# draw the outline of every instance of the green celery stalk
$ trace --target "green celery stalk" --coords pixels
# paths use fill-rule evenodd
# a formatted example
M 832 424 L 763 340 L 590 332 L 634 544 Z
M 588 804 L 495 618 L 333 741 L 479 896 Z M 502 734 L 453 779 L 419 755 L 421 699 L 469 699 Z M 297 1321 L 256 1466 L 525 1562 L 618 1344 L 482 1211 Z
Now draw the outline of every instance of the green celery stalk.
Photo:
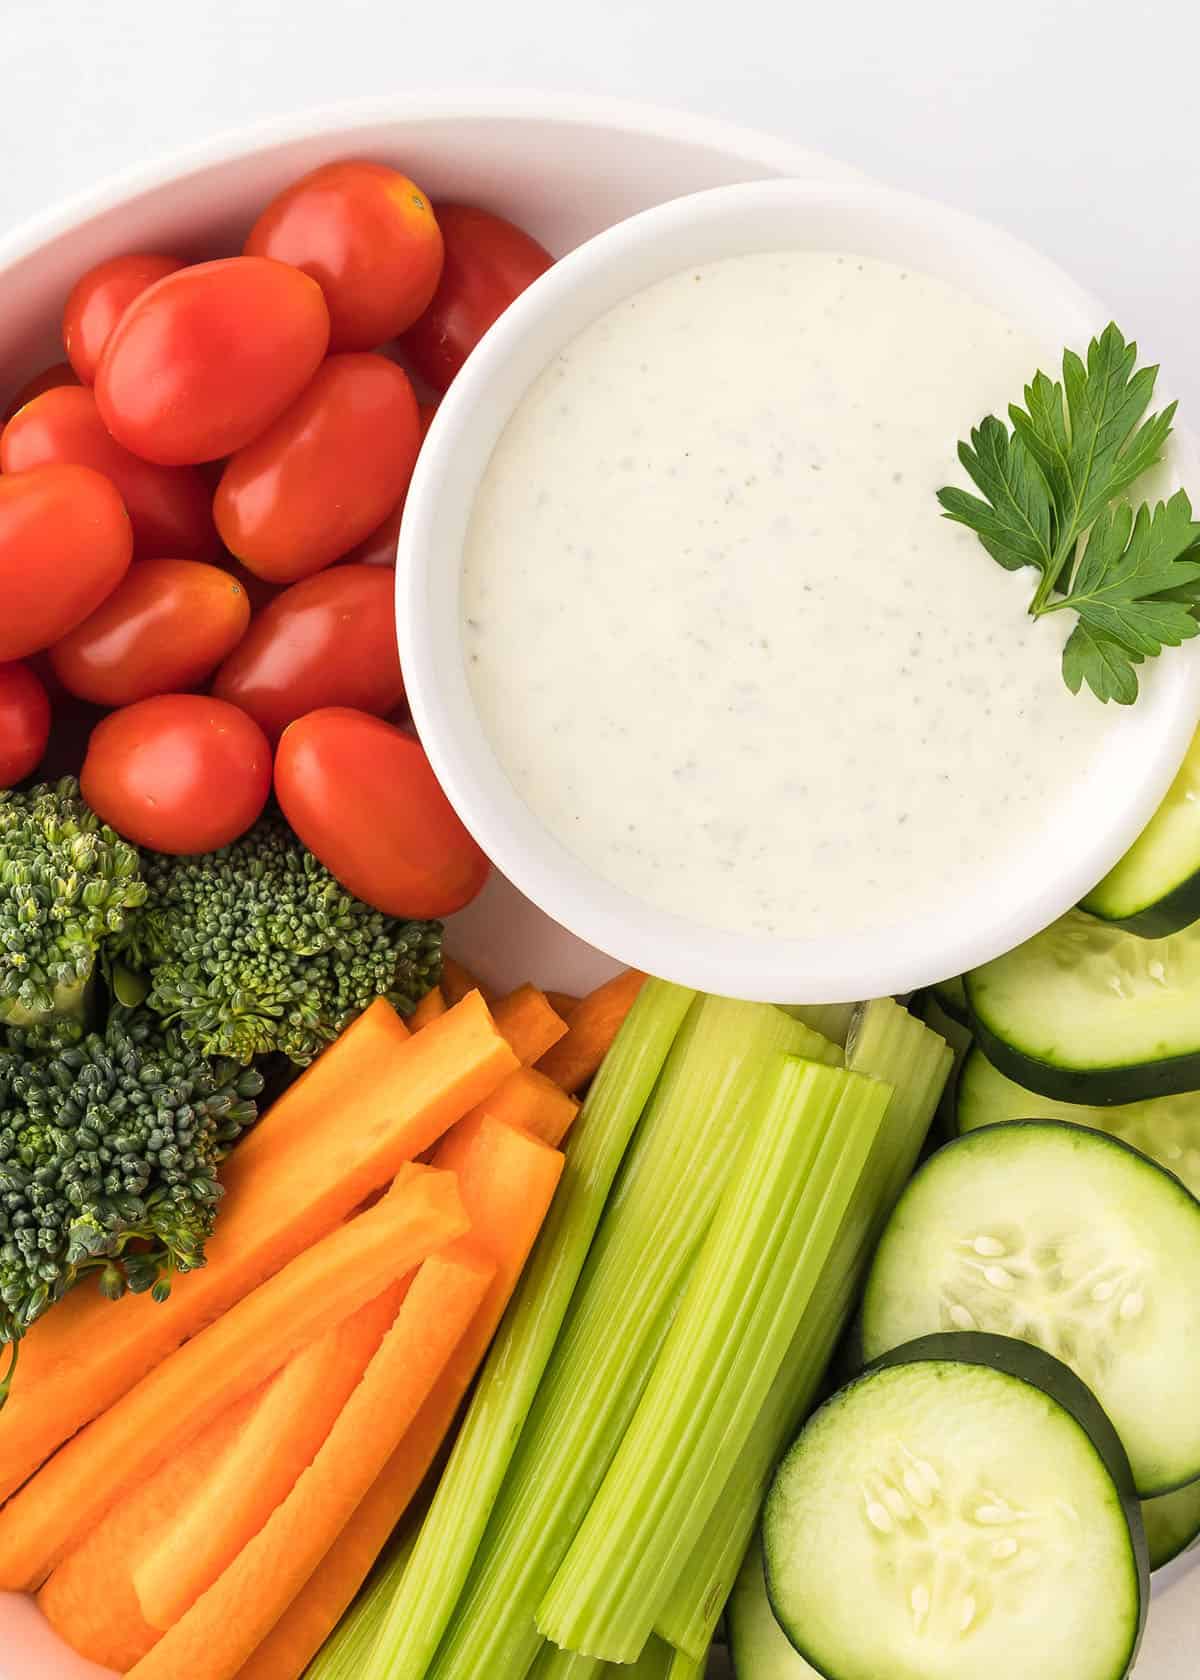
M 707 1652 L 699 1660 L 682 1651 L 666 1645 L 665 1649 L 670 1653 L 668 1665 L 664 1671 L 664 1680 L 702 1680 L 707 1664 Z M 612 1665 L 612 1675 L 628 1672 L 617 1665 Z
M 529 1673 L 529 1680 L 667 1680 L 676 1673 L 675 1662 L 679 1654 L 660 1640 L 649 1640 L 641 1657 L 634 1665 L 611 1664 L 564 1650 L 548 1642 L 544 1644 Z M 678 1672 L 681 1680 L 684 1673 L 695 1674 L 701 1672 L 694 1668 Z
M 606 1477 L 538 1613 L 538 1629 L 557 1644 L 616 1662 L 632 1662 L 641 1651 L 696 1538 L 703 1530 L 748 1437 L 812 1297 L 885 1115 L 892 1088 L 867 1076 L 789 1059 L 763 1075 L 759 1108 L 644 1395 Z
M 780 1005 L 786 1014 L 802 1022 L 832 1042 L 844 1046 L 853 1020 L 859 1004 L 836 1004 Z
M 623 1167 L 579 1287 L 452 1622 L 429 1672 L 430 1680 L 522 1680 L 541 1645 L 534 1614 L 608 1469 L 649 1376 L 687 1274 L 711 1221 L 751 1106 L 757 1076 L 766 1059 L 787 1051 L 840 1062 L 841 1051 L 773 1007 L 705 996 L 693 1006 Z M 420 1669 L 374 1670 L 365 1680 L 422 1680 Z
M 311 1662 L 305 1672 L 305 1680 L 359 1680 L 391 1600 L 398 1588 L 416 1543 L 418 1528 L 415 1523 L 403 1537 L 383 1556 L 357 1598 Z
M 790 1444 L 818 1396 L 826 1368 L 852 1314 L 866 1269 L 884 1224 L 914 1168 L 952 1066 L 952 1053 L 935 1033 L 888 998 L 863 1006 L 850 1035 L 847 1066 L 893 1084 L 894 1092 L 885 1121 L 864 1172 L 861 1193 L 847 1215 L 825 1267 L 822 1280 L 746 1444 L 732 1470 L 714 1510 L 671 1589 L 655 1624 L 658 1635 L 702 1662 L 735 1581 L 776 1463 Z
M 594 1081 L 568 1141 L 564 1173 L 542 1231 L 493 1344 L 405 1574 L 383 1618 L 375 1648 L 355 1680 L 422 1680 L 456 1605 L 557 1337 L 629 1142 L 659 1080 L 696 994 L 666 982 L 651 979 L 642 989 Z

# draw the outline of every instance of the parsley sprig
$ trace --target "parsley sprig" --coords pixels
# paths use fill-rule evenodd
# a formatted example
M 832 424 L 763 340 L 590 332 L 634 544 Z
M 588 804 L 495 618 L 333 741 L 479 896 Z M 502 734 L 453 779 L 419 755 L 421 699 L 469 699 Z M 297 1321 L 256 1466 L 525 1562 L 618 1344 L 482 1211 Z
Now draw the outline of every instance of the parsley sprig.
M 1070 609 L 1078 616 L 1063 652 L 1063 679 L 1074 694 L 1085 683 L 1100 700 L 1131 704 L 1138 696 L 1137 664 L 1200 633 L 1200 525 L 1183 490 L 1164 503 L 1134 507 L 1124 494 L 1162 457 L 1177 405 L 1146 418 L 1158 372 L 1157 366 L 1136 369 L 1137 350 L 1112 323 L 1088 345 L 1086 362 L 1069 349 L 1064 353 L 1061 383 L 1038 371 L 1024 392 L 1024 407 L 1014 404 L 1007 411 L 1011 427 L 990 415 L 958 447 L 958 458 L 982 496 L 951 486 L 937 492 L 945 516 L 974 530 L 993 559 L 1010 571 L 1030 566 L 1041 573 L 1029 610 L 1034 617 Z

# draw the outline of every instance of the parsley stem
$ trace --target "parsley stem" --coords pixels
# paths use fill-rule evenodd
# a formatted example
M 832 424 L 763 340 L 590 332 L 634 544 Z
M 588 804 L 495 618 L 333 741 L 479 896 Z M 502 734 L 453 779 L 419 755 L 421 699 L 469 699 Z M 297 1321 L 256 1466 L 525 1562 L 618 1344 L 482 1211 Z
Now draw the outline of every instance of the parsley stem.
M 1064 602 L 1050 603 L 1049 598 L 1069 559 L 1073 557 L 1078 539 L 1078 532 L 1071 526 L 1065 540 L 1060 542 L 1048 566 L 1043 572 L 1029 608 L 1031 616 L 1038 617 L 1047 612 L 1060 609 Z

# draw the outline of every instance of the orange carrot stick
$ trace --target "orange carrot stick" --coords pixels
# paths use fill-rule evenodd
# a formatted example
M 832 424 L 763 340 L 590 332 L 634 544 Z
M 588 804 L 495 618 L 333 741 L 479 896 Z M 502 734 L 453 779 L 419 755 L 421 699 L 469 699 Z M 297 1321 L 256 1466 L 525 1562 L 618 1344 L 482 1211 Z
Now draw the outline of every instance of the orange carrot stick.
M 560 1017 L 569 1024 L 572 1016 L 581 1000 L 578 996 L 558 991 L 547 989 L 546 994 L 551 1006 Z
M 567 1034 L 537 1062 L 538 1069 L 567 1091 L 575 1094 L 595 1075 L 646 979 L 640 971 L 629 970 L 600 986 L 581 1001 L 574 1012 Z
M 552 1009 L 544 993 L 528 983 L 492 1005 L 492 1013 L 498 1029 L 508 1042 L 521 1063 L 531 1066 L 567 1033 L 567 1025 Z
M 466 999 L 412 1038 L 390 1005 L 379 999 L 286 1091 L 223 1164 L 224 1192 L 205 1268 L 177 1279 L 168 1302 L 160 1304 L 143 1294 L 108 1303 L 90 1286 L 78 1286 L 26 1335 L 12 1394 L 0 1417 L 0 1500 L 7 1498 L 64 1440 L 113 1403 L 185 1340 L 323 1236 L 486 1096 L 518 1063 L 479 997 Z
M 421 1266 L 386 1337 L 313 1461 L 286 1498 L 228 1568 L 130 1672 L 138 1680 L 233 1680 L 303 1587 L 344 1528 L 422 1406 L 486 1295 L 497 1268 L 480 1253 L 470 1254 L 458 1244 L 455 1253 L 435 1255 Z
M 134 1585 L 145 1622 L 162 1631 L 172 1626 L 229 1565 L 287 1495 L 319 1449 L 395 1318 L 408 1284 L 394 1285 L 294 1356 L 269 1382 L 240 1430 L 206 1478 L 181 1505 L 173 1521 L 144 1548 L 133 1569 Z
M 557 1147 L 562 1141 L 578 1113 L 579 1104 L 559 1086 L 535 1069 L 523 1067 L 507 1077 L 475 1112 L 485 1112 L 508 1125 L 528 1131 L 552 1147 Z
M 317 1243 L 188 1342 L 71 1441 L 0 1511 L 0 1587 L 35 1588 L 127 1489 L 310 1342 L 377 1295 L 434 1251 L 465 1232 L 468 1225 L 454 1175 L 410 1164 L 403 1193 L 388 1196 Z
M 417 1032 L 446 1012 L 447 1004 L 440 987 L 433 987 L 422 999 L 408 1019 L 408 1027 L 411 1032 Z
M 124 1672 L 145 1656 L 162 1635 L 144 1619 L 134 1585 L 132 1567 L 140 1548 L 170 1522 L 179 1504 L 196 1491 L 232 1443 L 260 1401 L 257 1390 L 226 1411 L 182 1451 L 130 1490 L 51 1575 L 38 1596 L 39 1606 L 58 1635 L 80 1655 L 104 1667 Z
M 494 994 L 482 985 L 474 975 L 463 965 L 451 957 L 444 956 L 441 977 L 441 989 L 448 1005 L 452 1006 L 473 991 L 479 991 L 484 1000 L 490 1003 Z
M 473 1229 L 467 1243 L 479 1242 L 497 1266 L 496 1276 L 466 1335 L 399 1445 L 308 1582 L 239 1674 L 239 1680 L 298 1680 L 356 1595 L 394 1529 L 425 1480 L 495 1332 L 551 1202 L 563 1165 L 562 1156 L 481 1112 L 460 1123 L 438 1146 L 437 1163 L 456 1172 Z

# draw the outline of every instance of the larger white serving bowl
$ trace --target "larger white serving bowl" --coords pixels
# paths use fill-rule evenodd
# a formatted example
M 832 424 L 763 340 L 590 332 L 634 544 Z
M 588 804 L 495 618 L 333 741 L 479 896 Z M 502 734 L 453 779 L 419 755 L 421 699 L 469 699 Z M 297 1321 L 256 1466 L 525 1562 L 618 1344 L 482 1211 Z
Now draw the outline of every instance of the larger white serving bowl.
M 484 849 L 533 901 L 582 938 L 629 964 L 706 991 L 781 1002 L 839 1002 L 914 989 L 986 962 L 1039 930 L 1077 901 L 1119 857 L 1147 821 L 1178 767 L 1200 713 L 1200 655 L 1194 643 L 1144 668 L 1141 697 L 1135 707 L 1110 707 L 1104 744 L 1094 764 L 1034 831 L 1014 833 L 1009 857 L 962 893 L 904 906 L 893 923 L 817 939 L 735 933 L 702 926 L 637 899 L 596 873 L 550 833 L 516 793 L 492 747 L 467 679 L 460 607 L 461 558 L 477 490 L 506 423 L 530 385 L 580 331 L 634 293 L 684 269 L 755 251 L 846 251 L 933 274 L 1013 319 L 1037 344 L 1081 346 L 1108 321 L 1107 312 L 1060 269 L 1011 236 L 962 212 L 884 187 L 808 181 L 759 182 L 725 187 L 650 209 L 576 249 L 518 299 L 486 336 L 442 402 L 408 494 L 397 572 L 397 611 L 409 697 L 424 745 L 451 800 Z M 1165 468 L 1171 488 L 1200 479 L 1190 442 L 1175 438 Z M 645 718 L 647 731 L 670 726 L 670 719 Z M 803 837 L 797 836 L 797 867 L 803 868 Z M 1085 690 L 1075 704 L 1098 705 Z M 939 516 L 931 491 L 929 521 Z M 955 470 L 948 439 L 947 472 Z
M 62 356 L 58 319 L 67 290 L 82 271 L 108 256 L 140 247 L 200 255 L 232 251 L 272 193 L 311 167 L 337 157 L 366 156 L 402 165 L 436 198 L 466 198 L 513 217 L 559 255 L 618 220 L 681 193 L 775 174 L 856 181 L 859 172 L 796 146 L 720 123 L 612 99 L 478 90 L 404 95 L 322 109 L 264 123 L 133 172 L 52 210 L 0 240 L 0 396 L 18 387 L 29 373 Z M 453 948 L 475 971 L 500 988 L 534 976 L 547 985 L 582 990 L 609 974 L 615 965 L 549 920 L 497 875 L 478 901 L 455 921 Z M 93 1680 L 108 1673 L 76 1657 L 52 1634 L 30 1599 L 0 1594 L 0 1675 L 5 1680 Z

